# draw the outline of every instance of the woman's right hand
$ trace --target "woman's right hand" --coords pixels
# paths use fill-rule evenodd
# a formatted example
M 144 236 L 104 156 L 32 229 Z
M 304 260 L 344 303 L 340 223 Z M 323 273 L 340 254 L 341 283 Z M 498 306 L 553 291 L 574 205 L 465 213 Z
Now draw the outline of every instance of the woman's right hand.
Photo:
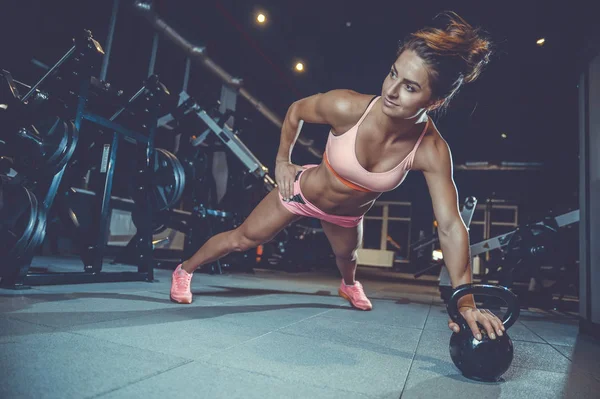
M 303 170 L 303 168 L 288 161 L 276 161 L 275 173 L 275 177 L 278 188 L 281 195 L 284 200 L 291 200 L 294 194 L 294 184 L 296 175 L 298 172 Z

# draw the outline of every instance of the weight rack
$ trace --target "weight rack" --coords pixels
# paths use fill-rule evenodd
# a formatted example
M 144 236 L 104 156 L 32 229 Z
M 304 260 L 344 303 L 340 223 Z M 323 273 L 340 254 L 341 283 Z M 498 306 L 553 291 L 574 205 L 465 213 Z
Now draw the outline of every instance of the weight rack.
M 84 266 L 83 272 L 39 272 L 31 264 L 36 248 L 32 248 L 28 255 L 20 263 L 10 268 L 16 272 L 3 276 L 0 285 L 5 288 L 22 289 L 32 285 L 75 284 L 134 281 L 154 281 L 154 262 L 152 252 L 152 215 L 149 195 L 143 195 L 141 203 L 137 204 L 142 216 L 142 226 L 138 226 L 138 234 L 140 254 L 137 261 L 138 272 L 103 272 L 102 267 L 111 207 L 110 207 L 114 173 L 119 143 L 122 135 L 126 140 L 135 142 L 143 152 L 142 161 L 138 168 L 139 183 L 136 189 L 144 193 L 150 193 L 151 175 L 154 169 L 154 141 L 158 124 L 160 104 L 160 96 L 158 92 L 162 86 L 156 76 L 150 76 L 140 90 L 118 111 L 109 119 L 88 110 L 86 106 L 88 102 L 91 83 L 98 80 L 92 77 L 95 59 L 105 53 L 99 43 L 93 39 L 90 31 L 85 31 L 82 36 L 75 38 L 75 44 L 37 83 L 30 87 L 17 82 L 29 90 L 19 101 L 24 102 L 33 95 L 48 96 L 38 89 L 59 67 L 70 59 L 85 67 L 77 71 L 79 82 L 74 124 L 77 131 L 80 131 L 84 120 L 108 129 L 113 132 L 111 144 L 104 144 L 100 173 L 104 174 L 102 193 L 95 195 L 96 200 L 93 206 L 99 216 L 97 234 L 89 239 L 81 255 Z M 140 96 L 144 102 L 147 124 L 147 134 L 145 135 L 118 124 L 113 120 Z M 46 213 L 52 206 L 67 166 L 66 164 L 52 179 L 41 207 Z M 14 84 L 13 79 L 6 79 Z

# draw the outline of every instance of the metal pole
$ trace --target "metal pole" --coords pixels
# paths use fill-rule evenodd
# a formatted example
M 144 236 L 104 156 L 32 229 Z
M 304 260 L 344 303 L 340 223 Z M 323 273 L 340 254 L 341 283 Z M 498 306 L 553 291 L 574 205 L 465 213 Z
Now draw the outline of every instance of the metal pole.
M 184 77 L 183 79 L 182 92 L 187 92 L 189 83 L 191 67 L 191 59 L 188 57 L 186 57 L 185 66 Z
M 380 243 L 380 250 L 387 250 L 387 242 L 388 230 L 389 208 L 389 204 L 385 204 L 383 207 L 382 220 L 381 232 Z
M 113 5 L 111 17 L 109 24 L 109 29 L 106 42 L 106 51 L 103 60 L 99 79 L 105 82 L 107 73 L 114 35 L 116 23 L 117 16 L 119 8 L 119 0 L 114 0 Z
M 47 77 L 51 74 L 59 67 L 75 52 L 76 46 L 73 46 L 55 65 L 51 67 L 41 79 L 35 84 L 31 88 L 23 97 L 21 100 L 22 103 L 25 103 Z
M 148 75 L 149 76 L 153 75 L 154 73 L 155 66 L 156 62 L 157 52 L 159 37 L 157 32 L 155 32 L 153 37 L 153 41 L 150 60 L 149 64 Z

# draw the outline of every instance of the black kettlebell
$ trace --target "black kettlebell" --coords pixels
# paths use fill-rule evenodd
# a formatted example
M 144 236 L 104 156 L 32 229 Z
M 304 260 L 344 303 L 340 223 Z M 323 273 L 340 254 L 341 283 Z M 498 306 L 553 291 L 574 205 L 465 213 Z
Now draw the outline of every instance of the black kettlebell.
M 449 346 L 451 358 L 464 377 L 477 381 L 490 382 L 497 382 L 508 369 L 513 359 L 513 344 L 507 331 L 516 321 L 520 313 L 516 295 L 506 288 L 501 286 L 482 284 L 463 284 L 455 289 L 447 305 L 447 310 L 451 319 L 460 326 L 460 332 L 452 334 Z M 485 329 L 479 324 L 482 338 L 481 342 L 476 339 L 466 321 L 458 309 L 458 300 L 468 294 L 483 295 L 497 297 L 505 301 L 508 308 L 503 321 L 505 329 L 502 336 L 496 335 L 496 339 L 489 338 Z

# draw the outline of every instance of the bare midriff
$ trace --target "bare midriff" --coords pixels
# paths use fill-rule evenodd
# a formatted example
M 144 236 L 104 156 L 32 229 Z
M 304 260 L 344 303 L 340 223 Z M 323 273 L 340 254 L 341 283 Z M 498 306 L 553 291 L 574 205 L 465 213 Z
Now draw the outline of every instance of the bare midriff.
M 308 169 L 304 172 L 300 181 L 301 190 L 305 198 L 324 212 L 334 215 L 345 216 L 360 216 L 366 213 L 372 206 L 374 202 L 381 194 L 377 192 L 363 192 L 352 189 L 340 181 L 327 167 L 323 162 L 319 166 Z

